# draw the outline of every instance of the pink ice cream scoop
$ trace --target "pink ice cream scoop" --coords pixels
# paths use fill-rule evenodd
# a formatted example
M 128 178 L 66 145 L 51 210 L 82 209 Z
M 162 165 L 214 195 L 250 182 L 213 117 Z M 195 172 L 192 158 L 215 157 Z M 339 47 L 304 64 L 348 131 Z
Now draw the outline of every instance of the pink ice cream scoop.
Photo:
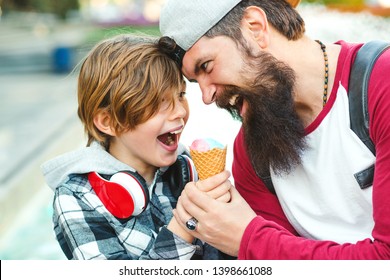
M 194 150 L 200 152 L 205 152 L 210 150 L 214 148 L 218 148 L 223 149 L 224 147 L 222 144 L 215 140 L 210 138 L 205 138 L 207 139 L 198 139 L 194 140 L 190 147 L 191 150 Z

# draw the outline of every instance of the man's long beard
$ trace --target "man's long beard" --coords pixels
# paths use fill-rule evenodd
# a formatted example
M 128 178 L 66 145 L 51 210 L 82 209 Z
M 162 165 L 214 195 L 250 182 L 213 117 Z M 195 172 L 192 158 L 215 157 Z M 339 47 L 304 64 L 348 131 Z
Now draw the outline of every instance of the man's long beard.
M 253 166 L 258 175 L 263 175 L 268 174 L 270 168 L 277 174 L 287 174 L 295 167 L 301 163 L 301 155 L 306 146 L 304 125 L 296 113 L 293 98 L 293 91 L 295 80 L 295 73 L 290 67 L 276 59 L 268 53 L 263 52 L 254 59 L 256 63 L 251 63 L 250 68 L 245 70 L 256 69 L 255 80 L 249 83 L 247 87 L 243 88 L 232 86 L 227 86 L 224 92 L 217 98 L 216 103 L 219 107 L 227 109 L 233 116 L 241 119 L 243 123 L 244 137 L 247 151 Z M 247 101 L 247 109 L 243 117 L 239 115 L 243 100 Z M 229 104 L 234 96 L 238 96 L 236 104 Z

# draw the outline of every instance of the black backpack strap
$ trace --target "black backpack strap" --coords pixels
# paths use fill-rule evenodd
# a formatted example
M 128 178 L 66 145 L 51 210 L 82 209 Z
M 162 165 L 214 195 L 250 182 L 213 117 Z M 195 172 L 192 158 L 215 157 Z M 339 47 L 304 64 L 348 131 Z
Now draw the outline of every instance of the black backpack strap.
M 389 42 L 379 41 L 372 41 L 365 44 L 359 49 L 352 67 L 349 83 L 349 103 L 351 128 L 354 132 L 375 156 L 375 147 L 369 135 L 368 95 L 368 86 L 371 73 L 373 67 L 378 58 L 384 51 L 390 47 Z M 354 175 L 360 186 L 363 189 L 372 185 L 374 173 L 374 164 L 366 169 L 355 174 Z
M 256 175 L 262 180 L 266 187 L 272 194 L 276 194 L 272 180 L 270 173 L 269 171 L 267 174 L 263 174 L 261 175 L 256 172 Z
M 368 100 L 367 93 L 368 95 L 368 85 L 372 69 L 379 56 L 390 46 L 388 42 L 380 41 L 372 41 L 363 45 L 358 52 L 352 67 L 349 84 L 349 100 L 350 114 L 351 128 L 355 133 L 371 151 L 375 156 L 375 147 L 369 136 L 369 131 Z
M 268 174 L 264 176 L 259 176 L 262 180 L 267 188 L 272 194 L 276 194 L 272 180 L 270 174 Z

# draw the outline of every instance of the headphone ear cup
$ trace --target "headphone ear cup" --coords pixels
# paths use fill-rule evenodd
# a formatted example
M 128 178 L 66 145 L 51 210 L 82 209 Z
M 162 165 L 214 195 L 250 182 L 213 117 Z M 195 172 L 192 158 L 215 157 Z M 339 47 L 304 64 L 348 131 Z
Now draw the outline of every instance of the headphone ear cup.
M 92 172 L 88 174 L 88 179 L 94 191 L 108 211 L 117 218 L 122 219 L 129 218 L 134 212 L 134 202 L 133 198 L 126 188 L 117 183 L 109 181 L 105 179 L 96 172 Z
M 168 182 L 171 192 L 174 197 L 178 198 L 183 190 L 186 184 L 191 181 L 197 181 L 198 178 L 195 167 L 190 157 L 183 155 L 179 155 L 175 163 L 169 167 L 167 171 L 164 173 L 163 177 L 164 181 Z
M 183 179 L 186 181 L 185 182 L 187 183 L 191 181 L 197 181 L 199 180 L 197 172 L 194 164 L 192 160 L 189 156 L 185 155 L 179 155 L 178 158 L 179 161 L 182 158 L 186 163 L 186 171 L 188 175 L 188 177 Z M 182 172 L 185 173 L 185 171 Z
M 141 176 L 137 176 L 137 174 L 130 172 L 126 171 L 122 171 L 114 174 L 110 179 L 110 182 L 118 184 L 128 191 L 131 197 L 134 205 L 134 209 L 132 215 L 132 216 L 136 216 L 142 213 L 146 208 L 149 202 L 149 189 L 147 188 L 145 180 Z

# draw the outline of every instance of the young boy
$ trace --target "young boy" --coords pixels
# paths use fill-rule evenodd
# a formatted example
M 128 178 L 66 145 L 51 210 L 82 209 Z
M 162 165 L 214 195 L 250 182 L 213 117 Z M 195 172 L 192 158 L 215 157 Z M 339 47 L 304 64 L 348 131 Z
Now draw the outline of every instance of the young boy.
M 121 35 L 101 42 L 94 47 L 81 66 L 78 83 L 78 114 L 83 124 L 88 138 L 87 147 L 65 154 L 47 162 L 41 167 L 48 184 L 55 192 L 53 205 L 54 209 L 53 221 L 55 234 L 62 249 L 68 259 L 218 259 L 222 256 L 216 249 L 194 238 L 177 223 L 172 213 L 182 189 L 187 182 L 196 180 L 196 175 L 184 148 L 179 143 L 180 136 L 189 116 L 189 109 L 185 94 L 185 82 L 176 64 L 159 50 L 155 39 L 137 37 L 129 35 Z M 219 190 L 209 190 L 209 195 L 227 202 L 230 198 L 229 188 L 231 184 L 222 177 Z

